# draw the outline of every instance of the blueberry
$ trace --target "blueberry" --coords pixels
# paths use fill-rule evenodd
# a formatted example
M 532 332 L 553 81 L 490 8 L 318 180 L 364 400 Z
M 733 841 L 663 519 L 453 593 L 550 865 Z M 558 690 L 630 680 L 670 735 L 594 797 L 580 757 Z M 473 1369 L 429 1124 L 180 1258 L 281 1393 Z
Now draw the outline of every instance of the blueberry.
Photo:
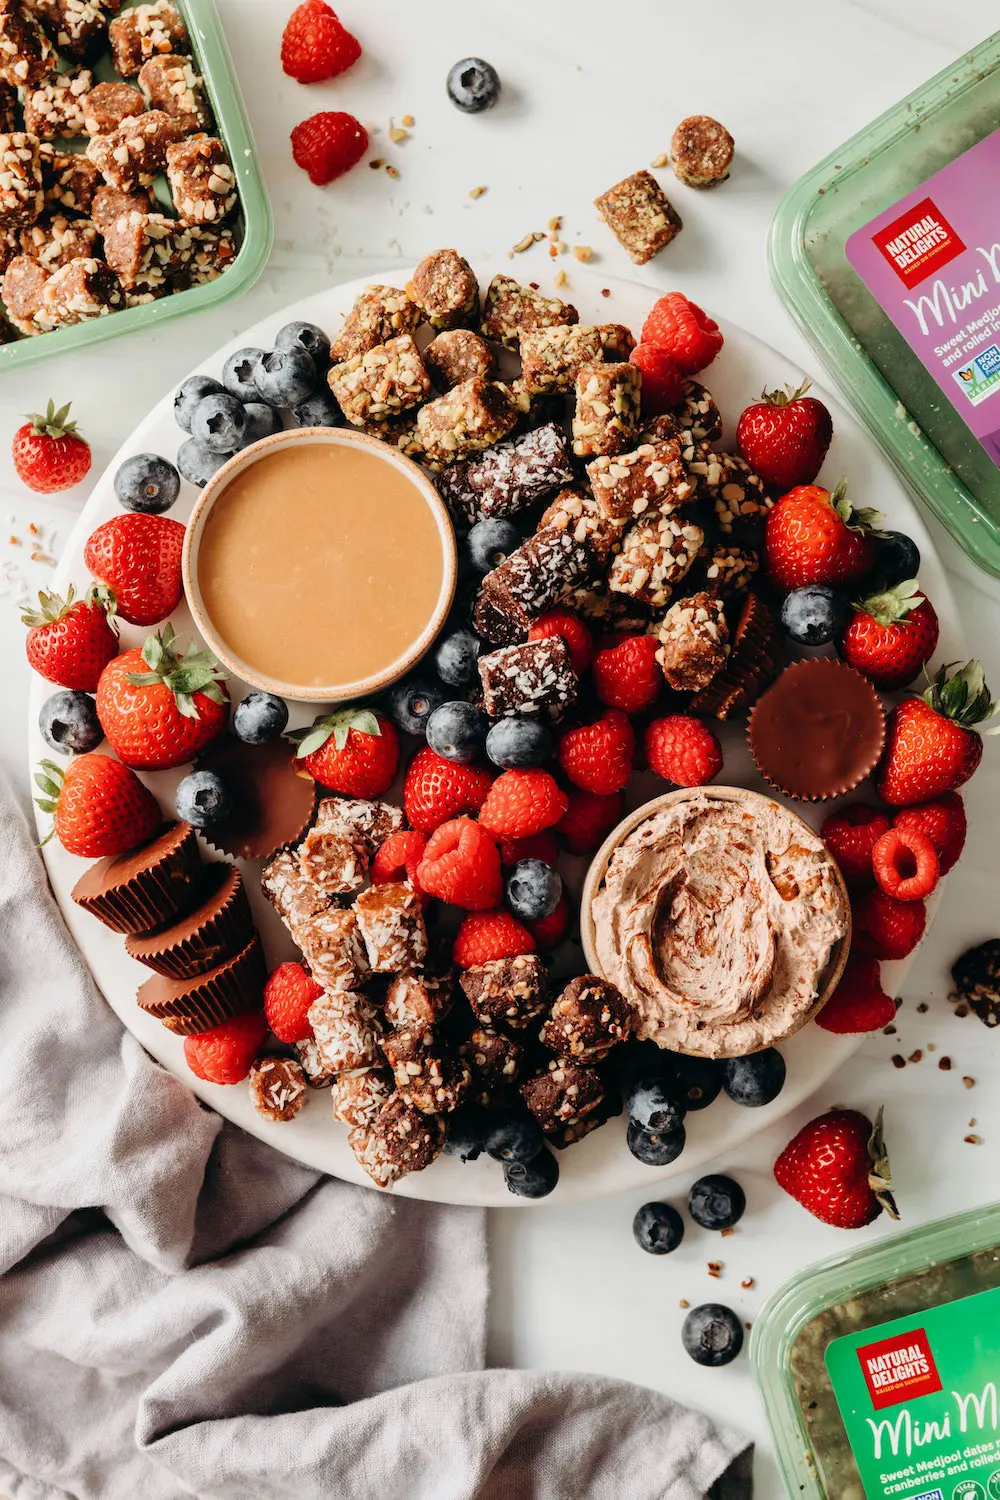
M 331 428 L 343 425 L 344 420 L 342 410 L 329 389 L 321 386 L 304 400 L 293 408 L 292 415 L 297 427 L 318 427 Z
M 194 439 L 213 452 L 231 454 L 239 450 L 245 442 L 247 426 L 247 416 L 243 403 L 228 393 L 210 395 L 204 398 L 195 411 L 192 430 Z
M 549 759 L 553 751 L 553 741 L 551 732 L 547 726 L 534 718 L 509 717 L 499 721 L 490 728 L 486 741 L 486 753 L 493 763 L 505 769 L 537 767 Z
M 497 72 L 489 63 L 481 59 L 469 57 L 457 62 L 449 72 L 447 80 L 447 92 L 453 104 L 462 111 L 468 113 L 477 113 L 493 107 L 500 97 L 501 85 Z
M 786 596 L 781 608 L 781 621 L 788 635 L 799 644 L 813 646 L 827 644 L 840 634 L 849 620 L 852 610 L 851 604 L 845 597 L 826 585 L 817 584 L 794 590 Z
M 262 399 L 273 406 L 294 407 L 305 401 L 313 392 L 317 384 L 316 368 L 311 356 L 302 349 L 278 349 L 263 355 L 258 366 L 256 378 L 258 391 Z
M 545 1147 L 545 1139 L 540 1126 L 532 1115 L 501 1115 L 495 1117 L 495 1122 L 487 1137 L 486 1149 L 491 1158 L 507 1163 L 514 1162 L 525 1163 L 534 1159 Z
M 688 1207 L 691 1218 L 702 1227 L 709 1230 L 720 1231 L 732 1228 L 743 1216 L 746 1206 L 745 1194 L 740 1186 L 729 1177 L 719 1174 L 712 1174 L 697 1180 L 690 1189 Z
M 691 1310 L 686 1316 L 682 1329 L 682 1340 L 685 1350 L 696 1363 L 709 1367 L 722 1367 L 737 1357 L 743 1345 L 744 1333 L 740 1320 L 730 1308 L 720 1304 L 704 1304 Z
M 388 705 L 389 717 L 403 732 L 420 737 L 425 735 L 428 720 L 432 713 L 448 700 L 448 693 L 441 683 L 428 676 L 414 676 L 395 685 L 389 694 Z
M 736 1104 L 747 1107 L 763 1107 L 779 1096 L 785 1082 L 786 1066 L 783 1056 L 774 1047 L 762 1051 L 745 1057 L 726 1060 L 723 1065 L 723 1086 L 728 1097 Z
M 282 423 L 278 411 L 267 404 L 257 401 L 245 402 L 247 425 L 244 446 L 248 446 L 282 430 Z
M 289 715 L 288 707 L 280 697 L 263 691 L 250 692 L 236 707 L 233 717 L 233 732 L 244 743 L 255 745 L 275 740 L 282 734 L 287 726 Z
M 672 1205 L 651 1201 L 641 1206 L 634 1216 L 633 1225 L 633 1234 L 640 1248 L 650 1254 L 661 1255 L 670 1253 L 680 1245 L 684 1235 L 684 1224 L 680 1213 Z
M 180 476 L 176 467 L 166 459 L 154 454 L 145 453 L 132 456 L 123 463 L 115 475 L 114 486 L 117 499 L 124 509 L 145 514 L 161 514 L 170 509 L 177 499 L 180 491 Z
M 448 1118 L 448 1129 L 443 1149 L 446 1154 L 457 1156 L 464 1162 L 476 1160 L 486 1148 L 488 1135 L 494 1126 L 496 1115 L 473 1103 L 465 1103 Z
M 307 322 L 296 321 L 285 325 L 276 336 L 274 342 L 275 349 L 297 349 L 305 352 L 312 358 L 316 369 L 323 369 L 330 361 L 331 339 L 318 325 Z
M 711 1105 L 719 1095 L 723 1085 L 723 1074 L 721 1065 L 715 1060 L 677 1054 L 670 1058 L 680 1100 L 687 1111 L 698 1111 Z
M 260 363 L 266 351 L 255 347 L 245 347 L 229 357 L 224 364 L 222 374 L 223 384 L 228 392 L 242 402 L 256 402 L 260 400 L 256 379 Z
M 539 859 L 529 858 L 518 861 L 506 877 L 506 899 L 511 912 L 522 921 L 539 921 L 552 914 L 558 905 L 562 894 L 563 884 L 561 877 L 552 867 Z
M 53 694 L 44 702 L 39 715 L 39 728 L 47 743 L 58 751 L 82 754 L 94 750 L 104 740 L 104 733 L 99 722 L 93 697 L 85 692 L 64 690 Z
M 671 1135 L 683 1125 L 684 1111 L 678 1100 L 675 1087 L 664 1079 L 657 1077 L 641 1076 L 627 1089 L 626 1100 L 630 1119 L 638 1128 L 647 1133 Z
M 233 807 L 233 798 L 226 784 L 217 773 L 206 770 L 197 770 L 190 773 L 178 784 L 175 795 L 175 806 L 178 817 L 198 828 L 208 827 L 221 821 L 229 815 Z
M 630 1120 L 627 1130 L 627 1147 L 635 1158 L 646 1165 L 656 1167 L 668 1165 L 680 1156 L 686 1144 L 685 1126 L 681 1125 L 675 1131 L 664 1135 L 646 1131 Z
M 195 438 L 189 438 L 182 443 L 177 454 L 177 466 L 184 479 L 200 488 L 204 487 L 212 477 L 233 455 L 229 453 L 220 453 L 212 451 Z
M 190 434 L 195 409 L 207 395 L 224 393 L 224 387 L 217 380 L 205 375 L 196 374 L 186 379 L 177 390 L 174 399 L 174 414 L 177 425 Z
M 521 545 L 521 536 L 517 528 L 509 521 L 498 519 L 487 519 L 478 522 L 470 529 L 466 541 L 466 551 L 470 564 L 476 573 L 483 575 L 491 571 L 504 561 L 506 557 Z
M 454 687 L 468 687 L 479 679 L 477 663 L 480 649 L 480 639 L 470 630 L 462 628 L 455 630 L 441 638 L 435 650 L 433 661 L 435 669 L 443 681 Z
M 426 724 L 426 741 L 436 753 L 453 762 L 467 764 L 477 759 L 483 748 L 486 730 L 486 720 L 481 711 L 463 700 L 444 702 L 430 714 Z
M 515 1195 L 535 1199 L 545 1197 L 553 1191 L 557 1184 L 559 1176 L 559 1166 L 554 1154 L 544 1147 L 529 1161 L 512 1161 L 504 1163 L 504 1175 L 507 1189 Z
M 918 548 L 911 538 L 900 532 L 890 531 L 875 540 L 876 554 L 876 571 L 886 587 L 891 587 L 900 582 L 918 577 L 921 564 L 921 556 Z

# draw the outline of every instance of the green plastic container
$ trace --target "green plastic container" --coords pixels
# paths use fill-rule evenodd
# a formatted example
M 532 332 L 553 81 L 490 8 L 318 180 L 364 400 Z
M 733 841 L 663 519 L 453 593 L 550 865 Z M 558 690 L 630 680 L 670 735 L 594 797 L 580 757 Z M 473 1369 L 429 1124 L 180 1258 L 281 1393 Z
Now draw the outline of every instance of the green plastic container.
M 203 76 L 219 134 L 225 144 L 236 175 L 240 205 L 230 221 L 236 232 L 240 250 L 228 269 L 215 280 L 147 304 L 34 337 L 26 337 L 0 347 L 0 372 L 140 330 L 147 332 L 186 315 L 225 304 L 244 294 L 257 280 L 267 264 L 273 240 L 273 219 L 253 137 L 215 0 L 174 0 L 187 26 L 198 70 Z M 102 60 L 93 71 L 103 80 L 116 78 L 109 59 Z M 156 183 L 153 190 L 169 204 L 165 183 Z M 139 0 L 127 0 L 126 9 Z
M 1000 244 L 1000 32 L 963 57 L 863 130 L 799 181 L 779 205 L 770 230 L 769 260 L 773 282 L 804 334 L 911 489 L 979 566 L 1000 578 L 1000 446 L 991 454 L 961 416 L 949 375 L 937 381 L 847 257 L 846 241 L 917 190 L 979 143 L 994 139 L 975 159 L 986 167 L 976 185 L 974 212 L 991 214 L 994 240 Z M 1000 304 L 1000 287 L 991 286 L 990 301 Z M 915 297 L 934 283 L 932 278 L 913 293 Z M 1000 414 L 994 419 L 1000 444 Z M 991 401 L 1000 413 L 999 393 Z M 947 263 L 940 274 L 948 280 Z
M 984 1402 L 982 1413 L 968 1396 L 1000 1391 L 1000 1204 L 939 1221 L 835 1257 L 809 1268 L 769 1299 L 753 1328 L 751 1359 L 789 1495 L 814 1500 L 995 1500 L 1000 1493 L 1000 1424 L 995 1403 Z M 944 1431 L 939 1444 L 918 1441 L 931 1421 Z

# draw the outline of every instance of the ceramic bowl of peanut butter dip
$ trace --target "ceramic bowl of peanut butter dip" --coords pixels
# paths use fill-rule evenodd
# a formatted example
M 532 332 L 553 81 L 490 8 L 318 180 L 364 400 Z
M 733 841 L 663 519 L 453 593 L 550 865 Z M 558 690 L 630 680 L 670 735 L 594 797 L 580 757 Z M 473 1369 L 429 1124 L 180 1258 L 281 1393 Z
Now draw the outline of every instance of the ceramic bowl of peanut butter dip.
M 799 816 L 771 798 L 739 788 L 708 786 L 665 794 L 628 815 L 599 850 L 588 872 L 581 904 L 581 931 L 588 965 L 628 996 L 638 1015 L 636 1033 L 666 1049 L 711 1058 L 741 1057 L 785 1040 L 819 1012 L 839 982 L 851 943 L 850 903 L 842 875 L 816 832 Z
M 427 476 L 399 451 L 366 434 L 314 427 L 275 434 L 237 454 L 210 480 L 194 510 L 186 532 L 182 563 L 185 592 L 196 626 L 223 666 L 253 687 L 299 702 L 334 702 L 381 691 L 404 675 L 426 653 L 444 623 L 454 595 L 457 565 L 455 537 L 447 510 Z

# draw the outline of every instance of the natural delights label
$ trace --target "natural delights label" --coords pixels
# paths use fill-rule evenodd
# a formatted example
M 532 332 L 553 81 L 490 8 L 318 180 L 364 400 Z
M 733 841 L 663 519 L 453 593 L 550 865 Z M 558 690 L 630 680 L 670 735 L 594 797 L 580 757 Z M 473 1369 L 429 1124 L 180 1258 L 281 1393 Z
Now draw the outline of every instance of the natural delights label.
M 849 261 L 992 459 L 1000 467 L 1000 134 L 997 130 L 849 237 L 845 248 Z
M 1000 1500 L 1000 1292 L 1000 1287 L 836 1340 L 826 1350 L 827 1368 L 868 1500 Z

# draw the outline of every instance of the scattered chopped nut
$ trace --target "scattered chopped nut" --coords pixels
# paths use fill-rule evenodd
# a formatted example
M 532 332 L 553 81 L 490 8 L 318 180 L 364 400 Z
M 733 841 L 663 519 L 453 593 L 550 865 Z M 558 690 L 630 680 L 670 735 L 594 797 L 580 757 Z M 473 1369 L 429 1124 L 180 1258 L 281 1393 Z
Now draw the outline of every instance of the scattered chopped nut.
M 606 298 L 610 298 L 612 294 L 610 288 L 602 288 L 601 293 L 602 297 Z
M 912 1063 L 919 1063 L 923 1057 L 923 1053 L 921 1049 L 915 1049 L 915 1051 L 910 1054 L 908 1061 Z
M 906 1066 L 905 1059 L 899 1054 L 894 1054 L 891 1060 L 894 1067 L 901 1069 Z
M 928 1053 L 932 1053 L 936 1051 L 936 1044 L 931 1042 L 926 1045 L 926 1050 Z
M 388 176 L 394 179 L 398 179 L 399 173 L 397 169 L 392 165 L 388 164 L 385 169 Z
M 983 1144 L 982 1137 L 976 1134 L 969 1134 L 964 1137 L 964 1141 L 969 1144 L 979 1145 Z
M 747 1290 L 752 1289 L 755 1285 L 755 1279 L 752 1277 L 746 1277 L 741 1282 L 741 1288 Z
M 415 119 L 411 114 L 407 114 L 402 117 L 402 125 L 406 127 L 413 127 L 415 124 Z
M 971 1117 L 968 1123 L 968 1128 L 975 1128 L 978 1122 L 976 1117 Z
M 658 169 L 666 167 L 669 161 L 669 156 L 665 153 L 659 153 L 652 161 L 650 165 L 654 169 Z
M 974 1088 L 976 1080 L 971 1076 L 965 1075 L 962 1080 L 963 1084 L 966 1089 Z
M 488 189 L 486 185 L 478 185 L 469 191 L 469 197 L 474 200 L 477 200 L 486 193 Z
M 690 1302 L 686 1299 L 680 1299 L 679 1304 L 680 1309 L 686 1309 L 690 1307 Z
M 565 270 L 561 269 L 555 274 L 554 283 L 557 288 L 565 288 L 569 283 L 569 279 Z
M 408 136 L 407 130 L 399 127 L 394 127 L 389 130 L 389 139 L 394 144 L 398 144 L 405 140 Z
M 529 232 L 516 244 L 512 247 L 514 253 L 523 253 L 533 246 L 535 242 L 535 233 Z
M 928 1004 L 925 1002 L 921 1002 L 917 1004 L 916 1009 L 918 1013 L 922 1014 L 927 1012 L 929 1008 Z
M 713 1261 L 708 1263 L 708 1275 L 714 1279 L 720 1279 L 724 1264 L 723 1262 Z
M 380 170 L 385 164 L 384 159 L 380 158 L 375 158 L 369 162 L 369 165 L 372 170 Z
M 9 545 L 18 547 L 22 545 L 21 539 L 15 535 L 11 535 L 9 538 Z
M 938 1066 L 941 1071 L 949 1071 L 952 1067 L 952 1059 L 946 1055 L 939 1058 Z
M 593 253 L 592 247 L 583 245 L 574 245 L 572 252 L 574 257 L 579 261 L 583 263 L 587 263 L 592 259 Z
M 969 1014 L 969 1008 L 965 1003 L 961 1003 L 956 1005 L 954 1013 L 957 1018 L 966 1018 Z
M 883 1028 L 883 1035 L 895 1035 L 897 1031 L 895 1025 L 890 1024 Z
M 551 234 L 558 234 L 562 227 L 562 215 L 555 215 L 547 222 L 547 231 Z

